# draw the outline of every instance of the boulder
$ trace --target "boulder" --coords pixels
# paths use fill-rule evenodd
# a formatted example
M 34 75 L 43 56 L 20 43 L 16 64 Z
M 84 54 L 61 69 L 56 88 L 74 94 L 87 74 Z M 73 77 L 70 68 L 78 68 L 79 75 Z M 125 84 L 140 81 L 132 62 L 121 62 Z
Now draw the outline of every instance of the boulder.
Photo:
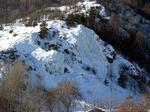
M 55 44 L 53 44 L 45 43 L 45 46 L 46 50 L 56 50 L 56 52 L 59 48 L 59 45 Z

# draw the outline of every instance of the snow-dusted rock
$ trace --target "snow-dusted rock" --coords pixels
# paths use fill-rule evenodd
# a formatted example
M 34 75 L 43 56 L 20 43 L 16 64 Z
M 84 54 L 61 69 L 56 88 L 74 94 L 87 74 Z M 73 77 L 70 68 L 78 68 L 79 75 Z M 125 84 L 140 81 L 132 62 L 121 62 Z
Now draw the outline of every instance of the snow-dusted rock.
M 104 78 L 102 74 L 107 74 L 107 60 L 104 54 L 103 55 L 103 50 L 101 46 L 98 41 L 97 42 L 98 37 L 93 31 L 87 28 L 82 25 L 79 25 L 78 27 L 74 29 L 70 32 L 71 37 L 71 39 L 69 35 L 68 39 L 69 37 L 68 41 L 69 43 L 74 45 L 74 52 L 78 61 L 81 61 L 84 66 L 88 66 L 96 70 L 94 71 L 98 73 L 96 74 L 99 75 L 99 78 Z
M 113 47 L 99 39 L 95 32 L 89 29 L 82 25 L 77 25 L 76 27 L 70 28 L 67 27 L 64 21 L 57 21 L 52 21 L 48 22 L 48 26 L 52 29 L 55 29 L 56 33 L 54 37 L 50 38 L 43 39 L 40 40 L 37 32 L 39 32 L 39 26 L 33 27 L 29 27 L 14 25 L 13 28 L 14 33 L 18 33 L 18 36 L 14 37 L 9 33 L 9 29 L 13 27 L 9 26 L 6 27 L 5 31 L 0 32 L 1 37 L 0 38 L 0 47 L 2 50 L 11 48 L 15 48 L 17 50 L 17 54 L 22 61 L 23 59 L 25 63 L 29 65 L 32 69 L 30 70 L 32 78 L 32 83 L 36 83 L 36 76 L 40 76 L 42 85 L 47 89 L 50 89 L 57 86 L 61 82 L 65 80 L 71 80 L 76 82 L 79 86 L 81 92 L 86 100 L 91 103 L 96 99 L 100 100 L 104 100 L 113 94 L 116 99 L 120 101 L 130 95 L 135 95 L 131 90 L 121 88 L 117 83 L 120 74 L 119 73 L 121 65 L 132 66 L 133 69 L 129 70 L 129 74 L 133 74 L 133 71 L 138 77 L 139 73 L 137 71 L 141 68 L 138 68 L 133 64 L 116 53 Z M 44 43 L 60 45 L 58 49 L 57 47 L 57 51 L 52 49 L 46 50 Z M 112 59 L 111 64 L 107 59 L 108 57 Z M 37 44 L 37 41 L 40 41 L 40 44 Z M 106 84 L 105 82 L 109 82 Z
M 45 62 L 45 66 L 47 71 L 51 74 L 58 73 L 63 74 L 64 72 L 64 55 L 62 53 L 52 50 L 48 52 L 42 52 L 42 57 L 40 57 L 43 62 Z M 37 54 L 36 53 L 39 53 L 37 52 L 35 50 L 35 54 L 33 53 L 35 56 L 39 54 Z

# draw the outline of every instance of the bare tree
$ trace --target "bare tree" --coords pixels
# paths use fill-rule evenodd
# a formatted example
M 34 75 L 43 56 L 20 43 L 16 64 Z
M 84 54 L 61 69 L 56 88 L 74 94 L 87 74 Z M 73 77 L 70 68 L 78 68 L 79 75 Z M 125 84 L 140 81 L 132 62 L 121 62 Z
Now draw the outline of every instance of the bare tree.
M 0 110 L 2 111 L 9 112 L 16 108 L 16 104 L 17 102 L 16 98 L 21 95 L 21 93 L 26 87 L 27 80 L 25 79 L 27 79 L 27 75 L 26 66 L 24 65 L 19 61 L 17 61 L 10 69 L 8 73 L 4 78 L 1 83 L 2 83 L 0 89 Z
M 138 112 L 135 104 L 132 98 L 133 97 L 128 97 L 126 101 L 125 101 L 121 104 L 119 105 L 118 112 Z
M 141 97 L 139 102 L 138 105 L 138 110 L 141 112 L 145 112 L 149 110 L 150 108 L 150 93 L 145 93 L 147 94 L 142 95 L 142 97 Z
M 47 102 L 49 107 L 51 111 L 52 112 L 53 112 L 55 106 L 59 105 L 61 103 L 65 106 L 66 110 L 66 112 L 69 112 L 70 111 L 70 107 L 72 107 L 74 103 L 75 99 L 80 98 L 81 98 L 81 95 L 77 86 L 74 82 L 70 81 L 67 82 L 63 83 L 62 83 L 58 85 L 58 87 L 53 90 L 50 91 L 47 95 L 48 95 L 47 98 L 48 99 Z
M 28 74 L 27 69 L 28 67 L 20 61 L 18 60 L 11 66 L 8 72 L 4 78 L 1 83 L 0 90 L 0 112 L 40 112 L 43 106 L 44 104 L 45 106 L 45 102 L 42 91 L 41 90 L 31 89 L 27 88 L 28 82 Z

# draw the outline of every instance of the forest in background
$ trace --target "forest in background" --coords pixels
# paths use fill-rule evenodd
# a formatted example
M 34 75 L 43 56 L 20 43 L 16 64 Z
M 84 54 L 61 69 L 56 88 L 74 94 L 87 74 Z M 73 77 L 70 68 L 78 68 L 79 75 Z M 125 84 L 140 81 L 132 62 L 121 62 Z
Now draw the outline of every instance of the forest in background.
M 83 1 L 81 0 L 0 0 L 0 24 L 5 23 L 11 22 L 16 19 L 21 18 L 22 18 L 29 15 L 37 10 L 42 9 L 49 7 L 52 7 L 64 5 L 71 5 L 76 3 L 80 1 Z

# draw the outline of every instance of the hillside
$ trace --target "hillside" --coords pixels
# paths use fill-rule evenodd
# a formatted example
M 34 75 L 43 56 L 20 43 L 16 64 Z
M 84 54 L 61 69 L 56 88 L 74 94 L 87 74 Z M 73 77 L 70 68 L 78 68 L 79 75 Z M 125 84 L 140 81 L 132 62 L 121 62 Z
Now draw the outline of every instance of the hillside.
M 30 74 L 28 78 L 29 82 L 28 84 L 31 88 L 35 88 L 42 87 L 42 90 L 46 91 L 50 91 L 54 88 L 57 88 L 62 82 L 71 81 L 76 83 L 81 94 L 83 98 L 75 99 L 78 103 L 76 108 L 70 108 L 69 111 L 65 110 L 61 112 L 84 111 L 89 111 L 96 106 L 104 111 L 113 111 L 110 109 L 116 109 L 118 105 L 126 100 L 129 96 L 136 100 L 140 99 L 140 96 L 150 91 L 149 84 L 150 77 L 146 67 L 141 66 L 138 61 L 134 60 L 123 52 L 122 54 L 122 49 L 118 49 L 114 44 L 123 46 L 123 44 L 117 41 L 109 41 L 110 38 L 114 39 L 114 35 L 110 35 L 108 37 L 100 32 L 92 26 L 90 26 L 91 14 L 91 9 L 95 8 L 99 15 L 94 16 L 94 22 L 92 18 L 92 23 L 99 25 L 103 22 L 108 21 L 111 19 L 104 6 L 93 1 L 78 2 L 75 7 L 62 6 L 60 7 L 49 7 L 44 10 L 60 10 L 61 13 L 68 12 L 64 14 L 64 19 L 62 20 L 57 19 L 53 20 L 48 20 L 46 15 L 38 21 L 37 20 L 37 25 L 33 26 L 32 25 L 27 27 L 22 21 L 22 19 L 15 20 L 16 22 L 9 24 L 3 24 L 3 29 L 0 30 L 0 63 L 1 67 L 0 72 L 0 77 L 3 81 L 3 77 L 5 77 L 9 67 L 13 65 L 18 59 L 28 66 L 28 73 Z M 121 30 L 117 30 L 121 36 L 128 36 L 128 31 L 121 29 L 125 26 L 118 25 Z M 79 20 L 80 18 L 80 14 L 84 15 L 86 22 L 82 21 L 78 21 L 78 19 L 73 20 L 67 17 L 75 17 L 79 14 Z M 112 27 L 105 23 L 105 25 L 108 25 L 107 28 Z M 149 25 L 149 21 L 145 19 L 145 20 Z M 141 23 L 141 24 L 145 25 L 147 23 Z M 57 111 L 62 111 L 57 108 Z M 74 14 L 74 16 L 69 15 Z M 44 110 L 47 112 L 49 110 Z M 87 109 L 84 107 L 87 106 Z

